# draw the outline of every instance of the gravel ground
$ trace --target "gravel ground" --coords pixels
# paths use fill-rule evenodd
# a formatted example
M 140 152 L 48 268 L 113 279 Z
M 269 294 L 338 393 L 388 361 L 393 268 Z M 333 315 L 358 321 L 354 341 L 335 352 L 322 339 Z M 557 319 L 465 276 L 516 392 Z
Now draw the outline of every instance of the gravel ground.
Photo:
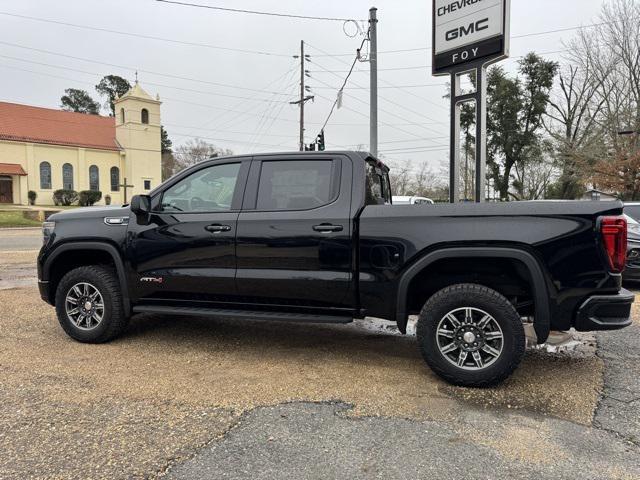
M 435 478 L 449 478 L 430 459 L 452 444 L 465 452 L 471 450 L 502 467 L 496 478 L 512 473 L 515 479 L 546 469 L 563 473 L 556 478 L 575 478 L 567 475 L 580 463 L 605 478 L 634 478 L 638 471 L 630 467 L 629 455 L 639 455 L 630 429 L 622 439 L 590 427 L 603 385 L 603 361 L 588 344 L 576 352 L 553 354 L 530 350 L 517 373 L 500 387 L 484 390 L 454 389 L 434 376 L 419 357 L 414 339 L 366 329 L 359 323 L 347 326 L 276 324 L 137 315 L 125 337 L 106 345 L 82 345 L 67 338 L 58 325 L 52 308 L 41 301 L 35 287 L 0 291 L 0 452 L 0 478 L 150 478 L 177 464 L 190 468 L 202 460 L 200 473 L 184 477 L 189 470 L 169 470 L 179 478 L 235 478 L 236 466 L 230 461 L 233 442 L 241 438 L 247 452 L 269 432 L 267 446 L 247 454 L 246 463 L 253 466 L 252 474 L 241 478 L 280 478 L 293 473 L 283 470 L 269 477 L 258 466 L 299 454 L 312 464 L 317 478 L 326 478 L 323 461 L 310 455 L 314 449 L 334 453 L 341 438 L 345 451 L 357 453 L 353 464 L 345 463 L 345 471 L 356 479 L 365 453 L 376 468 L 367 478 L 394 478 L 395 474 L 381 463 L 386 457 L 403 478 L 413 478 L 417 468 L 434 469 Z M 0 254 L 0 272 L 32 262 L 36 253 Z M 638 335 L 611 346 L 611 354 L 638 346 Z M 634 403 L 627 411 L 612 403 L 610 415 L 637 415 Z M 291 429 L 291 440 L 284 444 L 268 440 L 271 435 L 282 441 L 280 428 Z M 599 416 L 595 419 L 604 428 L 618 431 L 629 420 L 607 425 Z M 332 435 L 310 434 L 325 427 L 336 435 L 336 448 L 331 449 Z M 582 444 L 592 449 L 593 460 L 575 450 Z M 400 467 L 396 444 L 411 445 L 403 454 Z M 273 424 L 280 414 L 291 420 L 289 425 Z M 611 377 L 604 389 L 618 388 L 618 379 Z M 594 443 L 614 442 L 597 452 Z M 623 379 L 638 388 L 637 376 Z M 222 470 L 207 476 L 211 464 Z M 219 444 L 213 457 L 206 452 Z M 306 403 L 336 401 L 349 404 Z M 314 426 L 311 417 L 325 422 Z M 246 432 L 247 437 L 233 437 L 238 432 Z M 602 354 L 608 366 L 614 361 Z

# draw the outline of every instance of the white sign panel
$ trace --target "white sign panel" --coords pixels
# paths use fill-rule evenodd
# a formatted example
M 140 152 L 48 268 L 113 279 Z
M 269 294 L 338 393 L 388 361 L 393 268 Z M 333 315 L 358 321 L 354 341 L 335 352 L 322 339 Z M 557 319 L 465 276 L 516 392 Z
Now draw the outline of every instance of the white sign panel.
M 474 61 L 489 58 L 503 57 L 507 54 L 508 36 L 508 20 L 509 0 L 433 0 L 433 69 L 435 74 L 441 73 L 456 66 Z

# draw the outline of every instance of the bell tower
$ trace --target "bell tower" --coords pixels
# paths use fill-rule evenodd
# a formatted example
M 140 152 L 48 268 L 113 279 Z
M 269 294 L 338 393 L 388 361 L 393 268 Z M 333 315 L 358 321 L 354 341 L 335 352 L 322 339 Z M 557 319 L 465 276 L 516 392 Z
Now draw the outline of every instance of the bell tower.
M 116 140 L 124 150 L 121 154 L 120 167 L 122 182 L 133 186 L 127 188 L 127 202 L 135 194 L 147 193 L 161 183 L 161 143 L 160 102 L 159 97 L 153 98 L 142 88 L 136 79 L 134 86 L 123 95 L 115 100 L 114 104 L 115 110 Z

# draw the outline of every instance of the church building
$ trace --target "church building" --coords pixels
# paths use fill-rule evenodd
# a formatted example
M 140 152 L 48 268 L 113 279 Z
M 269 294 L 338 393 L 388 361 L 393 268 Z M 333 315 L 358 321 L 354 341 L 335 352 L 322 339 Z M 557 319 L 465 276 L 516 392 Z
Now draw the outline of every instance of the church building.
M 36 193 L 35 205 L 54 205 L 53 192 L 60 189 L 80 191 L 93 190 L 102 192 L 102 199 L 97 203 L 105 204 L 107 195 L 113 205 L 128 202 L 133 194 L 147 193 L 161 183 L 161 143 L 160 100 L 152 97 L 137 82 L 130 90 L 115 101 L 115 117 L 107 117 L 4 102 L 0 102 L 0 209 L 3 204 L 29 205 L 29 191 Z

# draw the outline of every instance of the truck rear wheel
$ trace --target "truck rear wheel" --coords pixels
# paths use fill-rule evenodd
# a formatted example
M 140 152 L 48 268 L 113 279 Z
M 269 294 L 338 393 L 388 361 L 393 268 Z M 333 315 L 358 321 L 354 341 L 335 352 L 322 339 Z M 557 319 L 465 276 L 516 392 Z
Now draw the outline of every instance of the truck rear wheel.
M 117 277 L 111 269 L 100 266 L 81 266 L 66 273 L 59 283 L 56 292 L 56 313 L 61 326 L 68 335 L 78 341 L 86 343 L 101 343 L 106 342 L 120 335 L 128 325 L 128 319 L 124 313 L 121 291 Z
M 517 367 L 523 358 L 525 350 L 525 332 L 521 319 L 514 307 L 503 295 L 489 288 L 474 284 L 458 284 L 447 287 L 433 295 L 425 304 L 420 314 L 416 330 L 417 339 L 422 356 L 433 371 L 448 382 L 458 386 L 473 387 L 488 387 L 499 383 L 508 377 Z

